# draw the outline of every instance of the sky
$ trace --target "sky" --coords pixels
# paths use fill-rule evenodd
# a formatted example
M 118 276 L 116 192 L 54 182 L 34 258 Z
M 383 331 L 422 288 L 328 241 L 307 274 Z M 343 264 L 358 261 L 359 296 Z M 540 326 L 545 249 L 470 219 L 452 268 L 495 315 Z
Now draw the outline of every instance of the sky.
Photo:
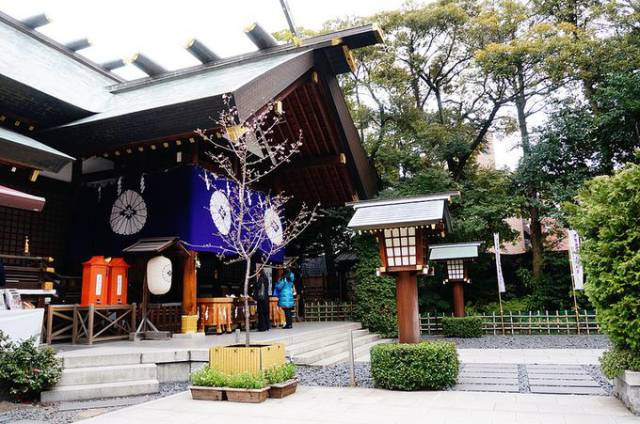
M 194 37 L 202 41 L 211 49 L 223 57 L 249 52 L 257 49 L 242 32 L 245 26 L 256 21 L 272 32 L 288 27 L 278 0 L 182 0 L 178 1 L 154 0 L 0 0 L 0 11 L 18 19 L 44 12 L 53 22 L 37 30 L 61 43 L 85 37 L 89 38 L 93 46 L 78 52 L 98 63 L 130 57 L 137 52 L 142 52 L 167 69 L 172 70 L 199 64 L 183 47 L 188 40 Z M 351 16 L 367 16 L 386 10 L 398 9 L 405 0 L 287 0 L 296 25 L 318 30 L 324 22 L 335 18 Z M 497 167 L 515 167 L 520 153 L 512 150 L 513 140 L 501 140 L 495 146 Z M 114 72 L 127 80 L 147 76 L 131 65 Z

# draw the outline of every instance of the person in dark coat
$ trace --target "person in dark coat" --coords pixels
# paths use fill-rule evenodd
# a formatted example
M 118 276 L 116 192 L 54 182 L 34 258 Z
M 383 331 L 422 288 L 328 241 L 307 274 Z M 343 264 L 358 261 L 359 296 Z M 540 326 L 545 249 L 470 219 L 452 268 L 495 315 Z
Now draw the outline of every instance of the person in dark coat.
M 258 331 L 267 331 L 270 329 L 269 312 L 269 281 L 264 269 L 262 269 L 259 274 L 254 289 L 253 296 L 257 304 L 258 326 Z

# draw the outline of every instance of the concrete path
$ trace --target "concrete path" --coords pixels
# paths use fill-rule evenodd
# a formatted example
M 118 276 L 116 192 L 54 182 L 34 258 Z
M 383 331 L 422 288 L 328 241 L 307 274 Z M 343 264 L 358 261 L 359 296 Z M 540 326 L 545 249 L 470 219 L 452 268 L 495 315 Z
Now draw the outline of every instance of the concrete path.
M 345 424 L 383 424 L 417 422 L 432 424 L 466 423 L 483 424 L 487 423 L 498 424 L 536 423 L 543 424 L 607 424 L 640 423 L 640 417 L 634 417 L 616 398 L 599 396 L 585 396 L 463 392 L 395 392 L 373 389 L 301 387 L 295 395 L 280 400 L 270 399 L 261 404 L 246 404 L 227 402 L 193 401 L 188 392 L 123 409 L 97 417 L 81 421 L 87 424 L 150 424 L 230 423 L 237 422 L 275 424 L 326 423 Z
M 458 349 L 459 356 L 461 363 L 469 363 L 488 364 L 490 363 L 503 364 L 582 364 L 586 365 L 599 363 L 598 359 L 605 350 L 603 349 Z

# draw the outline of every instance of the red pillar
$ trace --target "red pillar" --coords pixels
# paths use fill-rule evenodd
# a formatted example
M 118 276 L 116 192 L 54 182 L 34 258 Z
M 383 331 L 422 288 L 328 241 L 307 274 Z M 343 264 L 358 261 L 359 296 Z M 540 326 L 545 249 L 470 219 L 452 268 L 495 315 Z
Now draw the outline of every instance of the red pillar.
M 402 271 L 398 273 L 396 277 L 397 299 L 397 311 L 400 343 L 418 343 L 421 341 L 418 305 L 417 277 L 415 272 Z
M 453 297 L 453 308 L 455 317 L 465 317 L 464 306 L 464 281 L 451 281 Z

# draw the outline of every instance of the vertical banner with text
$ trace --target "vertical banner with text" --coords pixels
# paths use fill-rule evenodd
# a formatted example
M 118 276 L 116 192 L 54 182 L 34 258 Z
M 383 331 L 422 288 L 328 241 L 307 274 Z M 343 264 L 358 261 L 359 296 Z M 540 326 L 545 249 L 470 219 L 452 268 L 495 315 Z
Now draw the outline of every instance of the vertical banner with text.
M 579 254 L 580 252 L 580 241 L 578 233 L 574 230 L 568 230 L 569 246 L 569 254 L 571 273 L 575 291 L 576 290 L 584 290 L 584 273 Z
M 506 292 L 505 284 L 502 269 L 501 263 L 500 248 L 499 233 L 494 233 L 494 249 L 496 258 L 496 262 L 497 276 L 499 292 L 502 293 Z

